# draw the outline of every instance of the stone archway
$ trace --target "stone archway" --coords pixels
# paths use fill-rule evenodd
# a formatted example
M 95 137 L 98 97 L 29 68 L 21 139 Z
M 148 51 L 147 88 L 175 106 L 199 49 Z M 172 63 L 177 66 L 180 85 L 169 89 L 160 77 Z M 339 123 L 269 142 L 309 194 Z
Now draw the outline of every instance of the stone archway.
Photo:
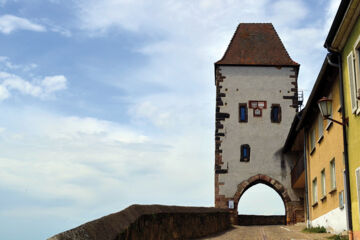
M 299 202 L 293 202 L 290 198 L 286 189 L 280 182 L 266 175 L 260 174 L 251 177 L 243 181 L 237 186 L 237 190 L 234 196 L 234 210 L 231 211 L 232 213 L 231 219 L 234 225 L 237 221 L 238 210 L 238 204 L 241 197 L 247 189 L 259 183 L 262 183 L 272 188 L 279 194 L 282 199 L 284 203 L 285 208 L 285 212 L 286 224 L 293 224 L 297 222 L 296 212 L 299 208 L 299 207 L 303 209 L 303 206 L 299 205 Z

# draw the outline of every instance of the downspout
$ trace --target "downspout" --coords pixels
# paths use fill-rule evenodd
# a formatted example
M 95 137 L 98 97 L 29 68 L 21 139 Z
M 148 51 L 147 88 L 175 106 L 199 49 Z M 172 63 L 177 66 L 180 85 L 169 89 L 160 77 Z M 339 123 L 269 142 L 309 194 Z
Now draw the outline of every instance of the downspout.
M 347 132 L 346 130 L 347 124 L 343 124 L 343 138 L 344 150 L 345 172 L 345 179 L 346 195 L 347 213 L 348 219 L 349 235 L 352 237 L 353 224 L 352 223 L 351 200 L 350 188 L 349 169 L 348 149 L 347 136 Z M 342 59 L 341 54 L 332 50 L 328 47 L 327 46 L 327 50 L 330 52 L 327 56 L 328 61 L 329 65 L 339 68 L 340 95 L 341 107 L 342 118 L 342 122 L 345 123 L 346 121 L 345 110 L 344 97 L 343 80 L 342 63 Z M 338 60 L 338 64 L 331 62 L 329 54 L 333 54 L 337 56 Z
M 306 151 L 307 147 L 307 143 L 306 138 L 307 140 L 307 135 L 305 129 L 306 128 L 303 128 L 304 134 L 304 156 L 303 158 L 304 162 L 305 180 L 305 188 L 306 208 L 306 212 L 307 220 L 306 222 L 307 228 L 310 228 L 310 222 L 309 209 L 309 205 L 308 188 L 308 182 L 307 165 L 307 155 Z

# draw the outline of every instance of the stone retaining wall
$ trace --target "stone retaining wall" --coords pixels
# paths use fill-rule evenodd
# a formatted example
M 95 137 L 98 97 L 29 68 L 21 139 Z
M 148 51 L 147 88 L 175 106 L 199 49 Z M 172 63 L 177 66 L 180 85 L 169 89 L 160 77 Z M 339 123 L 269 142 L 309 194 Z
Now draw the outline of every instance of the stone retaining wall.
M 228 229 L 231 225 L 229 212 L 225 210 L 213 208 L 195 207 L 161 206 L 163 205 L 132 205 L 124 210 L 84 224 L 78 227 L 56 235 L 47 240 L 127 240 L 144 239 L 151 240 L 182 239 L 189 239 L 202 237 Z
M 238 215 L 238 225 L 244 226 L 259 225 L 285 225 L 286 223 L 286 219 L 284 215 Z

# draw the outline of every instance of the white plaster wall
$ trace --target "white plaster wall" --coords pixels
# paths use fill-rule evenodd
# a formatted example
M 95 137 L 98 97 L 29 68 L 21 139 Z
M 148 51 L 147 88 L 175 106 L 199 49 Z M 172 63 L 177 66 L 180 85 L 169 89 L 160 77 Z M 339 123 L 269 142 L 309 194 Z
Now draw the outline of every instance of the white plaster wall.
M 311 221 L 311 226 L 313 227 L 322 226 L 326 228 L 328 232 L 330 232 L 334 234 L 338 234 L 343 232 L 347 230 L 346 209 L 346 207 L 342 208 L 342 209 L 338 208 L 334 209 L 327 213 Z
M 223 87 L 219 90 L 227 95 L 221 98 L 225 105 L 220 106 L 220 112 L 229 113 L 230 117 L 222 121 L 224 128 L 219 131 L 225 133 L 221 143 L 223 167 L 229 166 L 228 173 L 219 175 L 219 182 L 225 182 L 219 187 L 220 194 L 228 198 L 232 198 L 236 192 L 238 184 L 252 176 L 259 174 L 264 174 L 277 180 L 282 183 L 287 190 L 291 200 L 295 201 L 300 200 L 291 187 L 290 165 L 286 162 L 286 172 L 281 171 L 281 149 L 284 144 L 296 111 L 294 108 L 290 107 L 292 100 L 283 98 L 284 95 L 289 96 L 294 94 L 290 90 L 295 87 L 291 83 L 296 79 L 288 77 L 295 74 L 290 67 L 284 67 L 280 68 L 272 67 L 227 66 L 222 66 L 220 70 L 225 79 L 219 84 Z M 267 109 L 263 110 L 261 118 L 253 117 L 253 110 L 248 107 L 248 123 L 239 123 L 239 103 L 248 103 L 249 100 L 263 100 L 267 101 Z M 272 104 L 281 104 L 282 118 L 281 123 L 271 123 L 270 115 Z M 243 144 L 249 144 L 251 149 L 250 162 L 240 162 L 240 146 Z

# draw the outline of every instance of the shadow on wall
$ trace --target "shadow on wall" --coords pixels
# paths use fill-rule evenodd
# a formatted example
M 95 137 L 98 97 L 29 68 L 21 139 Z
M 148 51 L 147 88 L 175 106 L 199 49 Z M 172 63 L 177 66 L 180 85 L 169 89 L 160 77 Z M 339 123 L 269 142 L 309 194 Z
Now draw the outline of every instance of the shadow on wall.
M 243 226 L 263 225 L 286 225 L 286 216 L 284 215 L 238 215 L 238 225 Z

